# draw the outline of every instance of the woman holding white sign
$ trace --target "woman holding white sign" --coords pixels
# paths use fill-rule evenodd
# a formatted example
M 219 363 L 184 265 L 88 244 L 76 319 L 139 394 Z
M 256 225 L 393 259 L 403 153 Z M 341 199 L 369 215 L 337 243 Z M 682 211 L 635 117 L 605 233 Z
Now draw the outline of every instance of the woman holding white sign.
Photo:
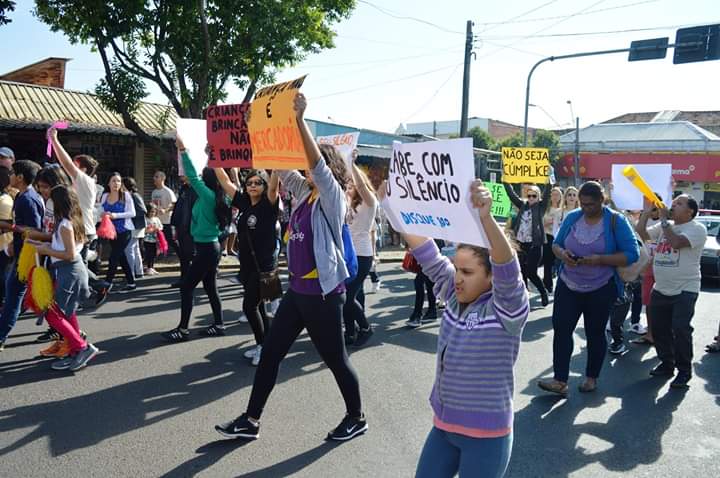
M 515 237 L 521 248 L 520 258 L 523 277 L 529 279 L 540 293 L 542 305 L 547 306 L 549 302 L 548 293 L 538 274 L 538 268 L 541 263 L 543 255 L 543 246 L 546 240 L 542 219 L 548 206 L 550 195 L 550 186 L 545 186 L 542 198 L 539 186 L 532 185 L 527 188 L 526 199 L 521 199 L 510 184 L 504 183 L 505 189 L 511 201 L 519 210 L 517 217 L 513 223 L 513 229 Z
M 513 368 L 517 358 L 521 334 L 529 313 L 529 300 L 521 275 L 518 259 L 505 234 L 491 214 L 492 194 L 479 179 L 471 184 L 471 200 L 479 215 L 491 249 L 464 244 L 458 245 L 453 261 L 442 255 L 432 239 L 405 234 L 404 238 L 422 268 L 434 283 L 438 294 L 444 289 L 446 305 L 438 339 L 436 376 L 430 399 L 434 413 L 433 426 L 426 440 L 417 466 L 416 477 L 429 478 L 460 476 L 502 477 L 510 460 L 512 441 L 514 374 Z
M 298 93 L 295 99 L 296 120 L 308 162 L 305 178 L 297 171 L 279 171 L 281 182 L 298 199 L 289 223 L 287 252 L 290 287 L 283 297 L 274 318 L 272 326 L 264 341 L 262 353 L 246 412 L 230 422 L 216 425 L 215 429 L 222 435 L 229 438 L 257 439 L 259 435 L 260 419 L 266 402 L 276 383 L 279 365 L 302 330 L 306 329 L 319 354 L 334 376 L 345 402 L 346 414 L 339 425 L 327 435 L 329 440 L 346 441 L 367 431 L 368 426 L 362 411 L 358 378 L 349 361 L 343 340 L 342 323 L 342 311 L 345 300 L 345 281 L 349 275 L 344 259 L 342 228 L 347 210 L 344 191 L 348 178 L 345 162 L 332 145 L 317 145 L 304 119 L 307 102 L 303 94 Z

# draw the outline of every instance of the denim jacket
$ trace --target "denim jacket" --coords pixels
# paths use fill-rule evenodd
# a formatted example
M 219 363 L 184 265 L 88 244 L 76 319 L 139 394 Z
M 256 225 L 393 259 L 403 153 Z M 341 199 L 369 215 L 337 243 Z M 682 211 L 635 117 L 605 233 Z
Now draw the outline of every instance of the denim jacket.
M 330 293 L 349 276 L 344 259 L 343 249 L 337 246 L 334 238 L 338 238 L 342 245 L 342 227 L 347 209 L 344 192 L 335 179 L 325 160 L 321 157 L 312 172 L 313 181 L 318 192 L 318 200 L 313 203 L 311 211 L 311 222 L 313 234 L 313 244 L 314 254 L 319 280 L 323 295 Z M 286 189 L 292 193 L 299 204 L 305 201 L 311 195 L 311 190 L 305 178 L 298 172 L 294 171 L 278 171 L 279 176 Z M 288 263 L 292 260 L 288 252 Z M 318 211 L 318 207 L 322 207 L 322 211 Z M 323 216 L 323 211 L 327 219 L 327 222 Z M 328 227 L 328 221 L 331 226 L 332 230 Z
M 639 249 L 632 226 L 624 215 L 616 212 L 603 205 L 603 233 L 605 240 L 605 254 L 613 254 L 619 251 L 624 253 L 627 259 L 627 266 L 639 260 Z M 553 243 L 565 249 L 565 241 L 574 224 L 582 217 L 583 213 L 581 209 L 577 209 L 567 214 L 561 225 Z M 624 290 L 624 283 L 620 279 L 616 269 L 614 275 L 618 292 L 618 296 L 622 297 Z M 615 214 L 615 227 L 612 226 L 612 218 Z M 560 264 L 560 271 L 564 266 L 563 262 Z

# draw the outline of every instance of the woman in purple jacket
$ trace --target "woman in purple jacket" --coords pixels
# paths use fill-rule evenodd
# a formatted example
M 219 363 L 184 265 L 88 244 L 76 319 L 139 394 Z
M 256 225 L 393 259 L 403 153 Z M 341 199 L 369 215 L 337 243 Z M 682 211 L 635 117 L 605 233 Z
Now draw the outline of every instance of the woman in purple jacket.
M 464 244 L 458 245 L 454 263 L 440 253 L 432 239 L 404 234 L 405 240 L 425 272 L 435 284 L 436 293 L 445 290 L 446 307 L 438 338 L 436 376 L 430 399 L 434 414 L 433 427 L 428 436 L 417 467 L 416 477 L 436 477 L 469 476 L 502 477 L 510 460 L 512 441 L 514 375 L 513 368 L 517 358 L 521 334 L 529 312 L 529 301 L 517 257 L 503 231 L 491 215 L 492 195 L 482 182 L 475 180 L 471 186 L 471 197 L 490 245 L 490 249 Z

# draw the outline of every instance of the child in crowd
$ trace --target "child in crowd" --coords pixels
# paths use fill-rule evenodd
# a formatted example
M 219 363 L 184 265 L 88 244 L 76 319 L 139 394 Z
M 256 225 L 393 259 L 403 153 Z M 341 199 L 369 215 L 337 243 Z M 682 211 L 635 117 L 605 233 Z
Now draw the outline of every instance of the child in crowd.
M 74 372 L 83 368 L 99 352 L 96 347 L 81 337 L 76 311 L 81 300 L 89 295 L 87 271 L 80 256 L 85 238 L 83 221 L 76 193 L 65 185 L 58 185 L 51 190 L 50 196 L 54 206 L 55 226 L 50 243 L 28 239 L 27 242 L 35 245 L 39 254 L 49 256 L 55 277 L 54 302 L 46 314 L 46 321 L 67 340 L 70 346 L 69 355 L 54 362 L 50 368 L 57 370 L 69 370 Z
M 434 425 L 427 438 L 417 468 L 417 478 L 431 477 L 474 476 L 503 477 L 510 459 L 512 439 L 514 376 L 513 368 L 517 358 L 521 334 L 529 313 L 529 298 L 521 276 L 519 261 L 506 236 L 491 214 L 492 195 L 480 180 L 471 184 L 471 200 L 479 215 L 491 248 L 459 244 L 453 261 L 442 255 L 433 240 L 407 234 L 403 236 L 424 271 L 433 282 L 438 293 L 448 284 L 445 296 L 446 306 L 438 339 L 436 378 L 430 400 L 434 413 Z
M 144 240 L 145 258 L 148 275 L 157 275 L 158 273 L 154 268 L 154 263 L 157 256 L 158 238 L 158 232 L 163 230 L 163 226 L 157 214 L 157 206 L 153 203 L 148 204 L 147 221 Z

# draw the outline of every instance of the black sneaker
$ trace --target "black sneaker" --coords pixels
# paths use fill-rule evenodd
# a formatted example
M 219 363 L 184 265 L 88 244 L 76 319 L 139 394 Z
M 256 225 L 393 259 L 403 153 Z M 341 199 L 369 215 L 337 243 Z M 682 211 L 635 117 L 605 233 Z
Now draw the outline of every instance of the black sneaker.
M 622 354 L 627 350 L 626 347 L 622 341 L 614 341 L 609 347 L 609 353 L 616 355 L 620 355 Z
M 335 429 L 328 433 L 327 439 L 337 441 L 348 441 L 356 436 L 364 433 L 369 429 L 364 415 L 358 418 L 346 415 L 341 422 Z
M 676 377 L 670 384 L 671 388 L 681 389 L 688 388 L 688 383 L 692 377 L 691 373 L 687 372 L 678 372 Z
M 58 340 L 61 338 L 60 334 L 52 328 L 48 328 L 48 330 L 40 335 L 36 338 L 35 342 L 40 343 L 44 343 L 53 341 Z
M 171 342 L 181 342 L 189 340 L 189 331 L 184 331 L 179 328 L 176 328 L 169 331 L 162 333 L 162 336 L 167 340 Z
M 674 374 L 674 367 L 668 364 L 662 363 L 650 371 L 650 376 L 672 377 Z
M 252 440 L 259 438 L 259 424 L 255 425 L 248 419 L 247 414 L 244 413 L 232 421 L 218 425 L 214 427 L 216 431 L 225 437 L 234 439 L 241 438 Z
M 213 336 L 224 336 L 226 332 L 225 330 L 225 326 L 223 325 L 211 325 L 202 331 L 203 335 L 212 337 Z
M 95 303 L 95 307 L 99 307 L 105 303 L 108 297 L 109 293 L 112 289 L 112 284 L 110 284 L 106 287 L 101 287 L 96 293 Z
M 370 338 L 374 333 L 372 326 L 368 326 L 368 328 L 364 329 L 360 328 L 358 332 L 354 342 L 354 346 L 358 347 L 362 347 Z
M 427 310 L 421 319 L 421 322 L 429 322 L 437 320 L 438 316 L 437 315 L 437 310 L 435 309 L 430 309 L 432 310 Z

